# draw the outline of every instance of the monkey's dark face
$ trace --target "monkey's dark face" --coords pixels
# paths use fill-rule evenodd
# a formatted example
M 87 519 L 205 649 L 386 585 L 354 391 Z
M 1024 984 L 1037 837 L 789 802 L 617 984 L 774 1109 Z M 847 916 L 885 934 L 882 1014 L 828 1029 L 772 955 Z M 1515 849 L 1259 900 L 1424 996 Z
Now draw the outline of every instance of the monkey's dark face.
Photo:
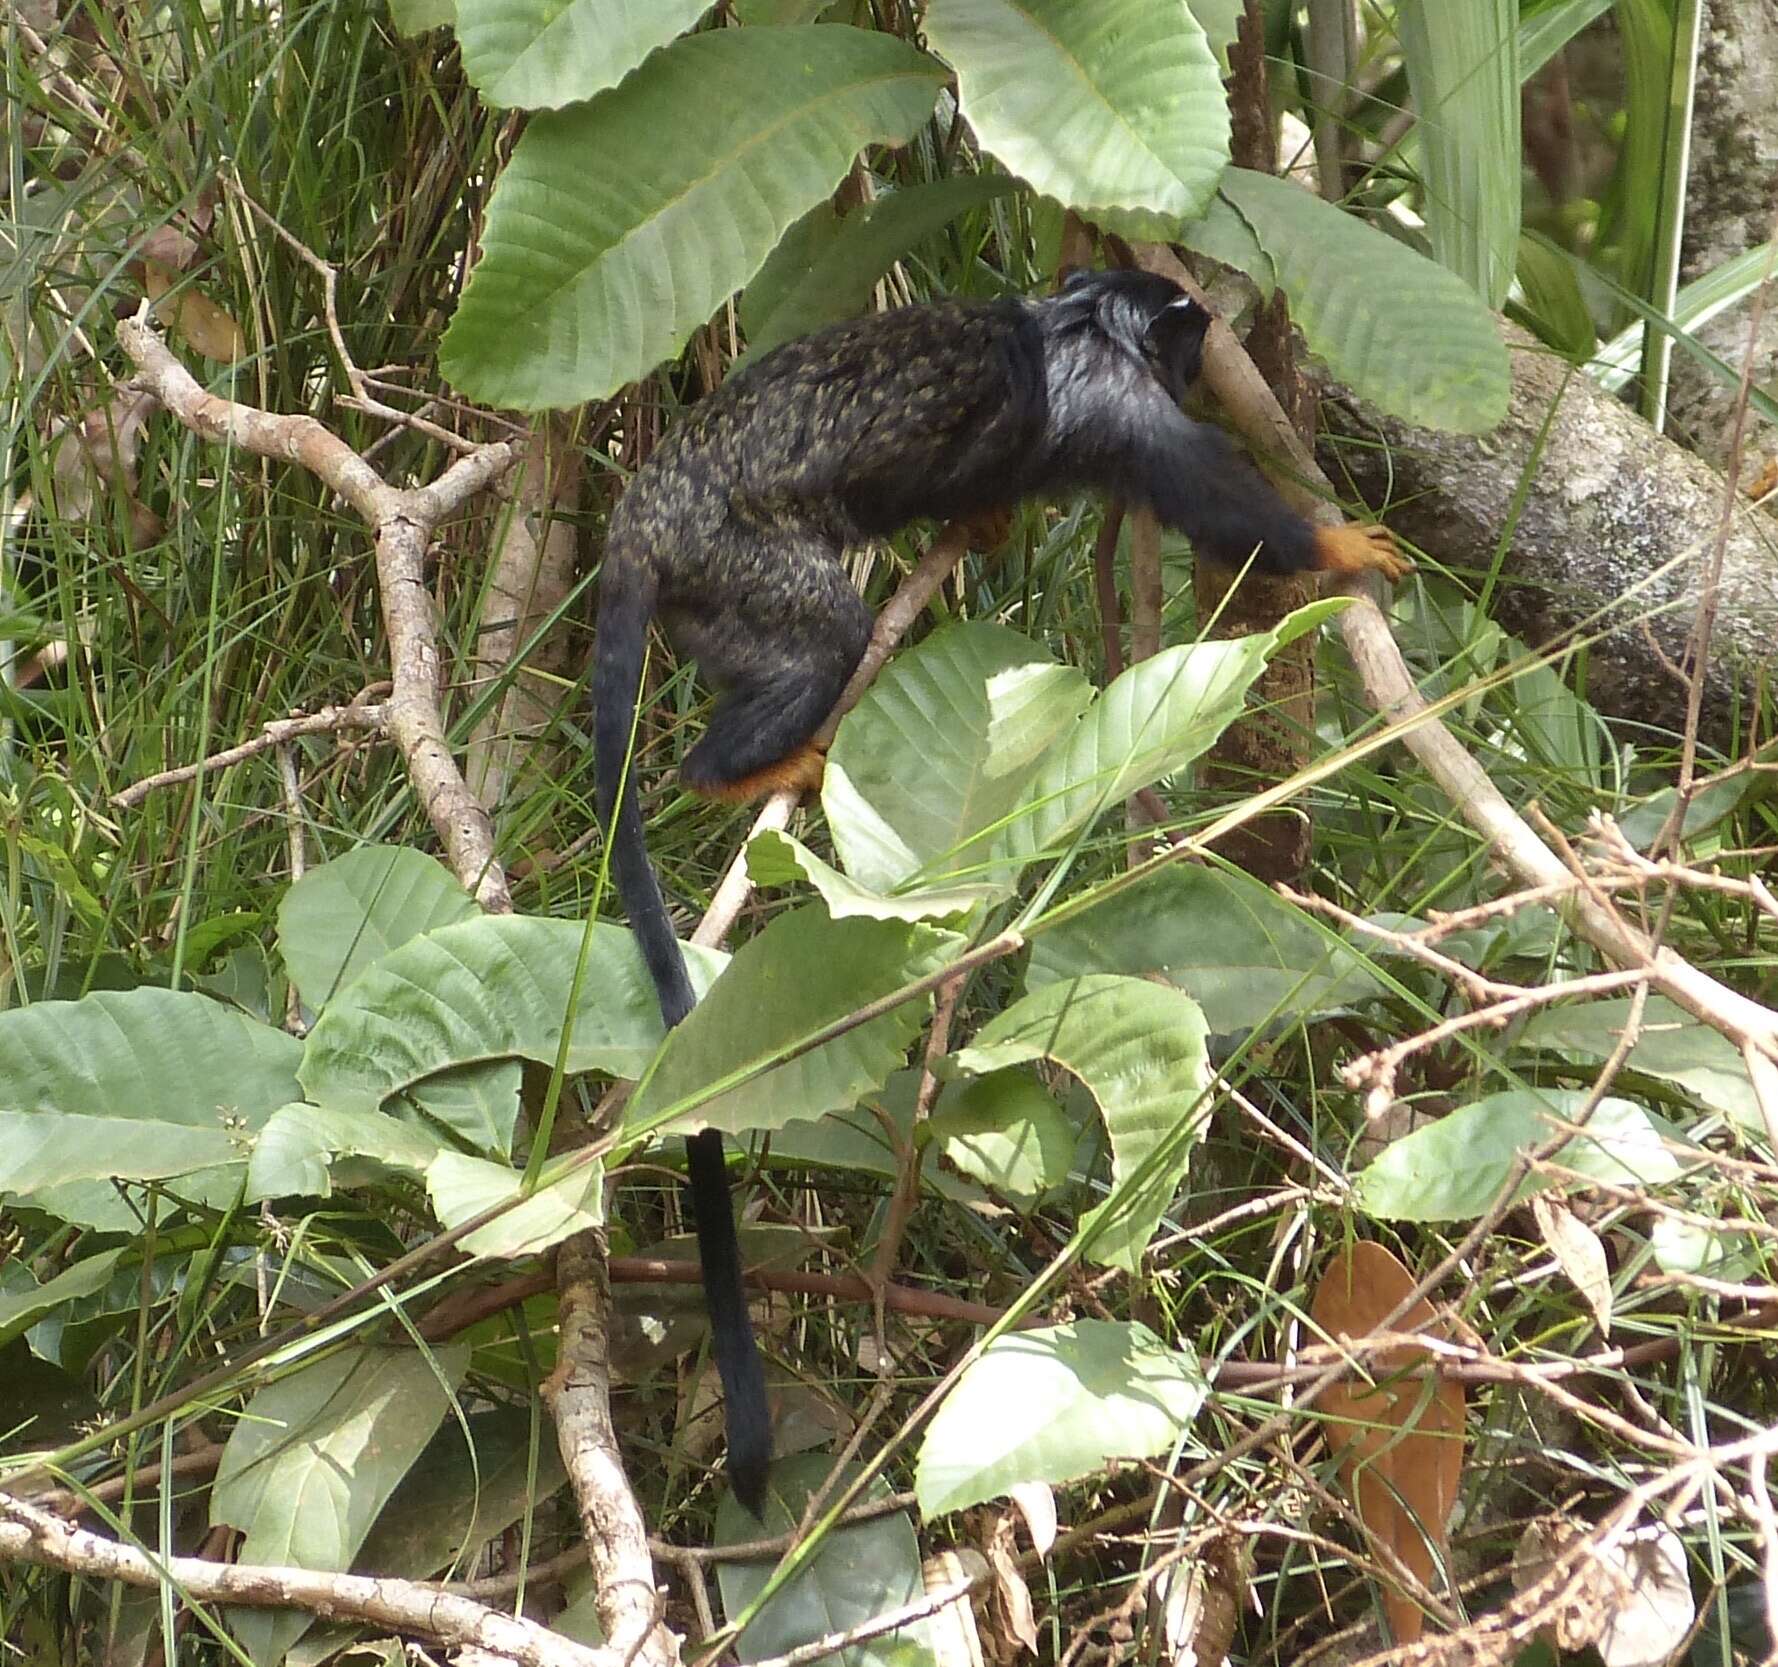
M 1212 316 L 1194 297 L 1183 295 L 1171 301 L 1154 316 L 1142 338 L 1142 353 L 1152 371 L 1177 404 L 1181 399 L 1200 373 L 1204 338 Z
M 1169 279 L 1146 271 L 1071 271 L 1054 301 L 1061 325 L 1089 324 L 1128 351 L 1138 355 L 1176 404 L 1199 374 L 1203 339 L 1211 318 L 1205 308 Z

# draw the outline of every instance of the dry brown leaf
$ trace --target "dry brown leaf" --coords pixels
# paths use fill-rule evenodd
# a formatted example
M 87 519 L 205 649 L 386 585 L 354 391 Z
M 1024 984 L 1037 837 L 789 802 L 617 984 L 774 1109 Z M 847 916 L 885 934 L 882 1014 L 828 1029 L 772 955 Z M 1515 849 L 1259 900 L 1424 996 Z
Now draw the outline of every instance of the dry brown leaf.
M 1038 1648 L 1038 1637 L 1033 1606 L 1028 1586 L 1019 1570 L 1015 1526 L 1011 1512 L 999 1516 L 988 1537 L 986 1556 L 992 1578 L 990 1611 L 994 1629 L 1018 1645 L 1024 1652 L 1035 1654 Z
M 232 364 L 246 355 L 246 338 L 231 314 L 193 287 L 173 288 L 179 279 L 175 270 L 151 258 L 142 261 L 142 282 L 156 318 L 203 356 L 219 363 Z
M 1606 1667 L 1664 1667 L 1688 1639 L 1696 1616 L 1682 1541 L 1668 1528 L 1649 1522 L 1601 1550 L 1590 1542 L 1588 1526 L 1565 1517 L 1546 1517 L 1529 1524 L 1515 1551 L 1513 1573 L 1514 1590 L 1524 1592 L 1566 1559 L 1573 1571 L 1560 1600 L 1545 1619 L 1542 1630 L 1556 1649 L 1569 1653 L 1593 1645 Z
M 1606 1251 L 1597 1234 L 1562 1202 L 1540 1193 L 1532 1198 L 1532 1210 L 1542 1236 L 1563 1271 L 1592 1312 L 1603 1333 L 1609 1335 L 1613 1309 L 1613 1297 Z
M 924 1623 L 935 1667 L 985 1667 L 981 1638 L 977 1629 L 975 1610 L 968 1597 L 945 1605 Z M 987 1573 L 986 1561 L 978 1552 L 966 1547 L 935 1553 L 921 1564 L 924 1590 L 929 1594 L 966 1580 L 981 1580 Z
M 1438 1374 L 1405 1370 L 1431 1357 L 1413 1345 L 1398 1345 L 1370 1357 L 1370 1373 L 1384 1382 L 1337 1384 L 1318 1398 L 1331 1446 L 1341 1455 L 1340 1474 L 1353 1508 L 1374 1543 L 1389 1550 L 1424 1586 L 1432 1587 L 1446 1543 L 1446 1527 L 1455 1501 L 1463 1458 L 1464 1402 L 1462 1386 Z M 1311 1311 L 1315 1323 L 1332 1339 L 1368 1337 L 1411 1293 L 1415 1283 L 1409 1271 L 1382 1245 L 1358 1240 L 1334 1258 L 1317 1288 Z M 1383 1587 L 1382 1601 L 1397 1643 L 1413 1643 L 1421 1637 L 1425 1620 L 1419 1605 L 1392 1582 Z M 1389 1328 L 1406 1332 L 1431 1327 L 1435 1314 L 1422 1298 Z
M 1162 1622 L 1164 1644 L 1168 1659 L 1177 1667 L 1221 1667 L 1231 1650 L 1248 1589 L 1243 1543 L 1237 1536 L 1223 1533 L 1207 1541 L 1195 1562 L 1178 1564 L 1163 1577 Z

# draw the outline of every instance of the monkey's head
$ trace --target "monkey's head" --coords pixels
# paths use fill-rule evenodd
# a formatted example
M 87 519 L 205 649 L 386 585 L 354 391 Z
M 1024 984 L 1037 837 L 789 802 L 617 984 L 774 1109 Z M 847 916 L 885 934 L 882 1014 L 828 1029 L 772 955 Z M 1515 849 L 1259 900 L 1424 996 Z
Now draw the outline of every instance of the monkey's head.
M 1067 276 L 1054 303 L 1060 328 L 1095 326 L 1124 350 L 1139 356 L 1177 404 L 1200 372 L 1203 341 L 1211 320 L 1208 310 L 1168 278 L 1147 272 L 1076 270 Z

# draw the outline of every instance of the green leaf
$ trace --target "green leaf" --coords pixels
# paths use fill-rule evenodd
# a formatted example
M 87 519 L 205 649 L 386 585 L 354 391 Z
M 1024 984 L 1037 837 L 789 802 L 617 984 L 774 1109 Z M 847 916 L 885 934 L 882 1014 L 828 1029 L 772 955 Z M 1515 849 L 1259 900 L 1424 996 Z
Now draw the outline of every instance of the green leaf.
M 949 1165 L 1004 1197 L 1030 1201 L 1067 1181 L 1080 1136 L 1075 1124 L 1031 1072 L 1015 1067 L 946 1086 L 928 1120 L 926 1132 Z
M 1414 131 L 1423 161 L 1423 214 L 1435 256 L 1494 308 L 1501 306 L 1513 277 L 1519 240 L 1523 161 L 1520 133 L 1520 77 L 1517 60 L 1517 0 L 1401 0 L 1394 18 L 1418 115 Z
M 344 986 L 391 950 L 422 933 L 478 915 L 473 901 L 439 861 L 408 847 L 365 845 L 305 873 L 285 894 L 278 908 L 278 943 L 285 966 L 308 1008 L 318 1012 Z
M 1572 39 L 1611 7 L 1612 0 L 1555 0 L 1521 21 L 1518 32 L 1518 61 L 1521 80 L 1528 81 Z
M 390 1496 L 353 1562 L 356 1572 L 424 1580 L 447 1568 L 460 1578 L 477 1550 L 551 1496 L 567 1480 L 554 1434 L 545 1417 L 536 1442 L 535 1487 L 531 1479 L 532 1424 L 542 1413 L 529 1406 L 501 1406 L 468 1415 L 468 1439 L 455 1419 L 439 1430 Z
M 518 1060 L 488 1060 L 456 1067 L 425 1078 L 411 1087 L 408 1095 L 426 1115 L 478 1150 L 509 1156 L 520 1107 L 522 1067 Z
M 1167 1451 L 1191 1425 L 1209 1390 L 1196 1358 L 1182 1349 L 1170 1348 L 1142 1324 L 1082 1320 L 1064 1326 L 1013 1333 L 995 1340 L 962 1375 L 931 1421 L 918 1456 L 914 1486 L 923 1515 L 928 1518 L 1000 1496 L 1021 1483 L 1059 1484 L 1089 1475 L 1111 1458 L 1143 1459 Z
M 143 1181 L 164 1179 L 240 1162 L 245 1155 L 245 1141 L 223 1127 L 203 1128 L 164 1120 L 72 1114 L 0 1112 L 0 1191 L 26 1197 L 45 1188 L 80 1181 L 106 1180 Z
M 351 1347 L 309 1363 L 256 1391 L 231 1429 L 211 1495 L 210 1523 L 241 1529 L 240 1561 L 331 1571 L 348 1570 L 374 1519 L 443 1419 L 470 1357 L 467 1345 L 444 1345 L 425 1357 L 411 1349 Z M 252 1661 L 274 1664 L 310 1624 L 314 1617 L 289 1611 L 233 1611 L 230 1624 Z
M 455 0 L 390 0 L 391 16 L 399 33 L 405 37 L 413 37 L 435 28 L 454 23 L 456 9 Z
M 294 1075 L 302 1049 L 296 1039 L 194 992 L 145 989 L 97 992 L 75 1001 L 49 1001 L 0 1013 L 0 1108 L 21 1112 L 60 1113 L 165 1123 L 206 1130 L 259 1128 L 275 1109 L 302 1096 Z
M 554 109 L 616 86 L 654 50 L 663 46 L 697 21 L 712 0 L 505 0 L 456 0 L 457 32 L 465 75 L 490 104 L 523 109 Z
M 1206 1091 L 1211 1078 L 1206 1046 L 1207 1030 L 1202 1010 L 1186 996 L 1141 979 L 1094 975 L 1046 986 L 1018 1000 L 983 1027 L 972 1044 L 952 1056 L 959 1067 L 982 1074 L 1042 1057 L 1077 1076 L 1097 1103 L 1112 1146 L 1113 1196 L 1082 1219 L 1082 1228 L 1097 1227 L 1086 1253 L 1101 1263 L 1138 1271 L 1143 1250 L 1184 1176 L 1209 1109 Z
M 331 1002 L 307 1040 L 299 1074 L 311 1100 L 339 1111 L 376 1110 L 386 1098 L 448 1068 L 473 1061 L 518 1058 L 553 1065 L 558 1051 L 584 928 L 576 921 L 510 916 L 479 917 L 417 937 L 388 953 Z M 664 1035 L 653 985 L 626 929 L 597 922 L 573 1026 L 568 1071 L 599 1070 L 630 1078 L 639 1075 Z M 686 944 L 683 950 L 695 989 L 708 987 L 726 957 Z
M 541 115 L 528 125 L 490 200 L 480 259 L 441 346 L 440 370 L 473 400 L 532 409 L 606 397 L 675 353 L 721 302 L 750 278 L 793 220 L 833 190 L 865 143 L 903 143 L 930 112 L 943 76 L 932 61 L 890 36 L 833 24 L 781 29 L 723 29 L 683 38 L 652 56 L 621 84 L 583 105 Z
M 960 105 L 984 148 L 1035 189 L 1130 236 L 1166 239 L 1203 210 L 1229 157 L 1229 118 L 1215 57 L 1183 0 L 932 0 L 923 17 L 928 40 L 957 70 Z
M 1254 281 L 1262 300 L 1269 300 L 1276 287 L 1277 279 L 1273 264 L 1261 246 L 1251 226 L 1220 194 L 1208 204 L 1205 213 L 1182 228 L 1176 240 L 1194 251 L 1242 272 Z
M 246 1202 L 292 1196 L 328 1197 L 332 1191 L 331 1168 L 341 1158 L 367 1158 L 396 1169 L 422 1174 L 441 1149 L 441 1143 L 410 1123 L 378 1112 L 362 1110 L 344 1113 L 305 1103 L 294 1103 L 275 1112 L 258 1135 L 248 1165 Z
M 1222 190 L 1252 227 L 1271 261 L 1309 346 L 1341 381 L 1386 412 L 1415 424 L 1465 433 L 1491 429 L 1506 413 L 1510 389 L 1509 365 L 1497 322 L 1476 293 L 1444 269 L 1404 245 L 1285 181 L 1232 167 L 1223 177 Z
M 793 227 L 746 290 L 741 306 L 741 321 L 747 337 L 749 360 L 777 345 L 830 322 L 851 317 L 867 308 L 874 285 L 908 251 L 971 209 L 1017 190 L 1017 182 L 1001 176 L 963 175 L 906 186 L 840 217 L 820 208 Z
M 1523 235 L 1519 242 L 1517 272 L 1523 303 L 1509 308 L 1510 313 L 1533 329 L 1540 338 L 1576 364 L 1583 364 L 1592 358 L 1598 346 L 1593 319 L 1579 284 L 1574 264 L 1543 240 Z
M 1629 1069 L 1678 1084 L 1705 1105 L 1724 1114 L 1754 1133 L 1763 1133 L 1766 1125 L 1739 1049 L 1725 1037 L 1662 996 L 1650 996 L 1645 1005 L 1638 1041 L 1625 1062 Z M 1631 998 L 1623 997 L 1549 1007 L 1529 1018 L 1519 1036 L 1519 1043 L 1574 1063 L 1603 1061 L 1615 1051 L 1630 1013 Z
M 1514 1090 L 1485 1097 L 1391 1144 L 1357 1179 L 1354 1193 L 1362 1209 L 1379 1218 L 1416 1221 L 1462 1220 L 1478 1216 L 1491 1207 L 1519 1154 L 1542 1144 L 1559 1132 L 1558 1121 L 1572 1117 L 1587 1097 L 1581 1092 Z M 1601 1101 L 1582 1134 L 1560 1149 L 1554 1160 L 1564 1167 L 1616 1185 L 1654 1185 L 1675 1178 L 1680 1168 L 1648 1112 L 1628 1101 L 1610 1096 Z M 1522 1185 L 1521 1198 L 1551 1183 L 1532 1177 Z
M 757 1614 L 735 1642 L 738 1661 L 749 1663 L 780 1656 L 834 1632 L 848 1630 L 919 1597 L 923 1589 L 919 1545 L 907 1512 L 895 1512 L 842 1526 L 825 1536 L 813 1557 Z M 763 1525 L 727 1494 L 717 1508 L 716 1547 L 795 1531 L 816 1491 L 826 1483 L 834 1462 L 824 1454 L 805 1454 L 774 1462 L 769 1473 Z M 831 1658 L 847 1667 L 908 1667 L 937 1659 L 923 1623 L 837 1651 Z M 721 1561 L 715 1567 L 725 1615 L 733 1619 L 758 1597 L 772 1571 L 771 1561 Z M 880 1478 L 867 1485 L 863 1499 L 883 1499 L 890 1491 Z M 841 1466 L 837 1487 L 844 1488 L 859 1474 L 859 1465 Z
M 841 725 L 830 753 L 821 796 L 836 849 L 851 879 L 870 890 L 887 894 L 928 867 L 935 876 L 962 875 L 1009 887 L 1012 873 L 971 874 L 964 850 L 1013 811 L 1048 745 L 1068 730 L 1092 698 L 1091 686 L 1079 671 L 1055 665 L 1029 638 L 996 624 L 974 623 L 943 629 L 895 658 Z M 973 857 L 978 863 L 988 852 L 977 843 Z
M 911 921 L 952 917 L 966 913 L 1002 895 L 1002 888 L 983 885 L 911 890 L 888 896 L 869 890 L 840 873 L 791 836 L 767 829 L 752 839 L 747 848 L 748 875 L 760 886 L 778 886 L 805 880 L 814 885 L 833 919 L 857 917 Z
M 459 1241 L 466 1255 L 495 1259 L 537 1254 L 571 1234 L 603 1226 L 603 1167 L 598 1162 L 582 1163 L 559 1180 L 542 1184 L 534 1194 Z M 449 1229 L 491 1207 L 520 1196 L 523 1174 L 509 1167 L 459 1153 L 442 1152 L 427 1170 L 427 1186 L 440 1224 Z
M 884 1118 L 894 1125 L 905 1143 L 916 1139 L 914 1109 L 921 1073 L 910 1069 L 894 1072 L 880 1092 L 866 1096 L 866 1103 L 827 1114 L 818 1121 L 792 1123 L 774 1133 L 765 1160 L 775 1169 L 817 1168 L 850 1170 L 894 1180 L 902 1168 L 884 1128 Z M 946 1172 L 940 1165 L 923 1164 L 920 1176 L 922 1191 L 973 1206 L 990 1203 L 988 1196 L 973 1180 Z
M 1248 689 L 1274 650 L 1317 626 L 1345 606 L 1343 598 L 1299 608 L 1271 630 L 1240 637 L 1169 647 L 1121 674 L 1074 725 L 1047 748 L 1016 809 L 992 839 L 996 874 L 1004 874 L 1042 854 L 1054 854 L 1083 826 L 1136 791 L 1178 771 L 1204 753 L 1242 710 Z
M 1286 1020 L 1345 1009 L 1380 992 L 1383 986 L 1361 957 L 1276 893 L 1246 876 L 1215 869 L 1172 866 L 1036 938 L 1028 965 L 1027 982 L 1032 989 L 1095 971 L 1159 977 L 1200 1002 L 1212 1033 L 1227 1034 L 1251 1028 L 1273 1013 Z
M 107 1286 L 124 1252 L 124 1246 L 82 1258 L 42 1285 L 30 1284 L 23 1289 L 0 1292 L 0 1344 L 9 1343 L 67 1304 L 93 1295 Z
M 660 1127 L 667 1108 L 944 965 L 963 943 L 958 936 L 916 924 L 864 919 L 832 920 L 822 908 L 806 907 L 779 916 L 744 946 L 693 1012 L 668 1037 L 656 1068 L 626 1110 L 626 1128 L 634 1134 Z M 670 1120 L 674 1129 L 777 1129 L 790 1120 L 818 1118 L 881 1086 L 901 1063 L 929 1004 L 912 1000 Z

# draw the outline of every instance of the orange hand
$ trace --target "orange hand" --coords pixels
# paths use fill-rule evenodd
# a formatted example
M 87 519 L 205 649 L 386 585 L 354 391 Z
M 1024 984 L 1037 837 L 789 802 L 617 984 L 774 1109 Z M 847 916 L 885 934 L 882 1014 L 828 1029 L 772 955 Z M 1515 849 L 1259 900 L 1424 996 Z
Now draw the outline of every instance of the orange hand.
M 1347 524 L 1337 527 L 1318 527 L 1316 531 L 1317 567 L 1322 571 L 1343 575 L 1375 571 L 1391 582 L 1398 582 L 1413 570 L 1413 563 L 1400 552 L 1391 533 L 1380 525 Z

